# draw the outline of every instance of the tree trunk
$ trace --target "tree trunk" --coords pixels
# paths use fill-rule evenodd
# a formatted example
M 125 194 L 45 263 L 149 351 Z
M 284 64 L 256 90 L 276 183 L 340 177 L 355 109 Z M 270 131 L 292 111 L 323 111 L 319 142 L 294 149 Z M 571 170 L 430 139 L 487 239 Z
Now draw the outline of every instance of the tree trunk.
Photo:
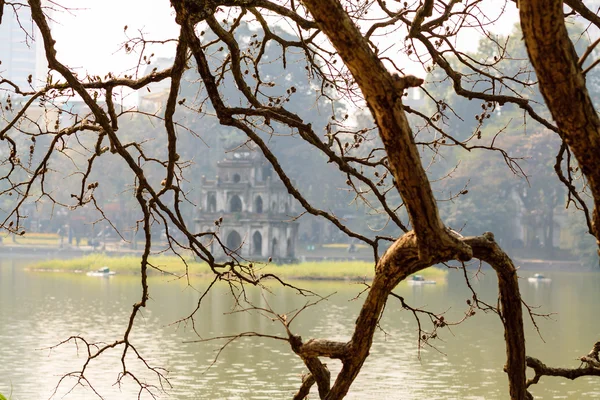
M 569 146 L 577 160 L 582 172 L 588 180 L 590 190 L 594 200 L 594 210 L 592 218 L 593 232 L 600 247 L 600 168 L 595 164 L 600 152 L 600 120 L 594 108 L 587 89 L 584 73 L 578 63 L 578 57 L 568 34 L 564 21 L 563 0 L 521 0 L 519 4 L 521 25 L 528 53 L 539 81 L 540 90 L 563 138 Z
M 402 105 L 403 90 L 410 83 L 405 79 L 391 76 L 337 0 L 305 0 L 304 4 L 312 14 L 320 29 L 325 33 L 352 74 L 363 94 L 376 122 L 387 153 L 391 171 L 408 212 L 414 231 L 406 234 L 394 243 L 378 263 L 370 291 L 357 319 L 354 335 L 349 343 L 349 354 L 342 359 L 343 367 L 326 399 L 340 399 L 344 397 L 369 353 L 374 332 L 390 291 L 403 279 L 410 274 L 436 263 L 453 259 L 468 260 L 473 255 L 471 247 L 450 233 L 442 223 L 429 181 L 422 166 L 417 148 Z M 526 398 L 525 381 L 525 351 L 520 298 L 515 270 L 507 257 L 491 239 L 495 248 L 482 253 L 482 257 L 490 258 L 490 262 L 499 266 L 500 295 L 508 358 L 507 365 L 511 398 L 520 400 Z M 473 244 L 485 247 L 483 243 L 474 240 Z
M 417 238 L 419 258 L 425 262 L 434 257 L 435 249 L 442 250 L 452 248 L 459 254 L 461 259 L 468 259 L 472 256 L 470 249 L 447 232 L 441 220 L 429 181 L 424 170 L 402 103 L 403 90 L 410 83 L 391 75 L 369 45 L 341 5 L 338 0 L 308 0 L 303 2 L 314 17 L 318 25 L 327 36 L 352 74 L 363 94 L 376 122 L 388 156 L 388 161 L 398 189 L 406 207 Z

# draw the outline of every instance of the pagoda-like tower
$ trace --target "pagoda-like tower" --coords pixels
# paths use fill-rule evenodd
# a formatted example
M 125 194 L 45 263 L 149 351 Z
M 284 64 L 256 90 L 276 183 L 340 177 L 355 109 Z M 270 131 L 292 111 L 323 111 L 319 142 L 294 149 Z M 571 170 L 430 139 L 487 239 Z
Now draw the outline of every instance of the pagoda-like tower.
M 298 223 L 292 220 L 294 216 L 294 200 L 274 171 L 270 163 L 259 153 L 243 146 L 226 153 L 226 158 L 217 163 L 217 176 L 215 180 L 202 179 L 200 189 L 200 210 L 199 217 L 196 221 L 198 230 L 203 232 L 210 231 L 217 232 L 220 240 L 226 245 L 230 252 L 234 252 L 243 257 L 254 260 L 271 258 L 277 261 L 295 261 L 295 248 L 298 229 Z M 222 258 L 227 255 L 217 243 L 212 243 L 210 247 L 215 257 Z M 214 222 L 222 218 L 222 222 L 217 227 Z

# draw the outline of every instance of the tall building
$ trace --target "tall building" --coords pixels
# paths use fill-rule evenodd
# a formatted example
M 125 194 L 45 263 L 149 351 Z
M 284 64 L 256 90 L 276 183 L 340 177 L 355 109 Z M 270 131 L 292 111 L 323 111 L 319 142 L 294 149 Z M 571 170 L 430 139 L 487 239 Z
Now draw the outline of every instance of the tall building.
M 295 250 L 298 227 L 298 223 L 292 220 L 294 212 L 294 199 L 288 192 L 285 186 L 274 172 L 270 163 L 258 152 L 244 146 L 227 153 L 226 158 L 218 163 L 217 168 L 218 175 L 215 180 L 209 180 L 203 177 L 201 184 L 200 214 L 196 222 L 198 231 L 216 231 L 222 243 L 226 245 L 230 252 L 254 260 L 271 258 L 277 261 L 289 261 L 295 259 Z M 207 243 L 216 257 L 221 258 L 226 255 L 217 242 Z M 220 218 L 222 222 L 216 226 L 215 222 Z
M 43 44 L 38 30 L 32 20 L 29 7 L 23 6 L 17 6 L 13 7 L 5 4 L 0 29 L 0 79 L 7 79 L 19 86 L 22 91 L 31 91 L 33 87 L 43 86 L 45 82 L 46 68 L 46 61 L 43 55 Z M 3 84 L 0 89 L 14 91 L 9 85 Z M 31 74 L 31 84 L 28 82 Z M 6 95 L 5 91 L 2 95 Z

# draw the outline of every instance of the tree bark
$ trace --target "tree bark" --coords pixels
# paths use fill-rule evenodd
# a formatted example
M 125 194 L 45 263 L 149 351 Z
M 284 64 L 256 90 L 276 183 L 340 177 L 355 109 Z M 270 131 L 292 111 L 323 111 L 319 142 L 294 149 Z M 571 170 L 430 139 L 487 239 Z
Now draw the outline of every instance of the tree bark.
M 367 296 L 357 319 L 354 333 L 350 341 L 346 343 L 318 340 L 310 340 L 303 344 L 300 337 L 293 337 L 292 348 L 303 360 L 319 357 L 327 357 L 339 359 L 344 363 L 342 368 L 329 392 L 323 398 L 331 400 L 344 398 L 367 358 L 380 317 L 389 295 L 398 283 L 410 275 L 430 266 L 419 259 L 417 249 L 417 240 L 414 232 L 409 232 L 396 241 L 384 255 L 377 266 L 376 273 Z M 522 305 L 516 269 L 508 256 L 495 242 L 492 235 L 488 233 L 483 236 L 463 238 L 464 243 L 472 248 L 475 257 L 489 263 L 497 273 L 499 289 L 500 315 L 504 328 L 507 358 L 505 369 L 508 375 L 510 398 L 514 400 L 527 399 L 526 383 L 525 344 L 522 314 Z M 452 258 L 441 257 L 434 262 L 448 261 Z M 322 382 L 328 383 L 328 378 Z
M 353 76 L 361 90 L 377 124 L 388 156 L 389 164 L 394 176 L 396 184 L 406 207 L 417 238 L 419 258 L 426 262 L 433 257 L 434 249 L 443 249 L 454 248 L 460 259 L 470 259 L 471 255 L 470 249 L 447 232 L 441 220 L 429 181 L 424 170 L 402 103 L 403 87 L 409 84 L 391 75 L 369 45 L 341 5 L 338 0 L 308 0 L 303 2 L 314 17 L 320 29 L 326 34 Z
M 581 68 L 578 64 L 578 57 L 565 26 L 562 0 L 521 0 L 519 4 L 521 25 L 525 42 L 529 56 L 538 78 L 540 90 L 563 138 L 569 146 L 589 184 L 590 191 L 594 199 L 594 210 L 592 218 L 593 232 L 600 247 L 600 170 L 595 163 L 600 152 L 600 120 L 594 108 L 586 86 L 586 80 Z
M 415 142 L 402 105 L 402 95 L 409 82 L 389 73 L 337 0 L 305 0 L 304 3 L 314 17 L 319 27 L 328 37 L 359 86 L 378 126 L 388 157 L 390 168 L 409 215 L 414 231 L 404 235 L 393 244 L 379 261 L 371 287 L 356 322 L 354 334 L 348 345 L 348 355 L 341 357 L 343 366 L 326 399 L 340 399 L 345 396 L 369 353 L 374 333 L 388 296 L 398 283 L 409 275 L 436 263 L 453 259 L 468 260 L 474 255 L 470 245 L 451 233 L 443 226 L 429 181 L 423 168 Z M 502 320 L 504 324 L 508 359 L 506 368 L 509 376 L 511 399 L 526 399 L 525 350 L 520 296 L 515 269 L 510 260 L 493 241 L 493 235 L 491 239 L 471 240 L 471 244 L 479 246 L 482 259 L 491 263 L 497 271 L 499 278 Z M 296 353 L 302 355 L 302 346 L 298 346 Z
M 501 319 L 504 326 L 504 336 L 506 345 L 507 361 L 505 369 L 508 375 L 510 398 L 516 400 L 528 399 L 526 387 L 526 354 L 522 310 L 522 301 L 519 289 L 517 271 L 512 261 L 508 256 L 495 242 L 491 234 L 487 233 L 480 237 L 470 237 L 463 240 L 473 248 L 474 257 L 486 262 L 496 271 L 498 281 Z

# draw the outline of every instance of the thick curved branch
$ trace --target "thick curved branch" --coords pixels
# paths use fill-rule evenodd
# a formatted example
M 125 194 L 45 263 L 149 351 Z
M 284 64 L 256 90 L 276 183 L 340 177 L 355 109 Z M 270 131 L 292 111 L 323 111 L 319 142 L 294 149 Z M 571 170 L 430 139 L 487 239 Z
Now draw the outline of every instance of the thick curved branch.
M 439 254 L 437 258 L 430 263 L 423 263 L 418 256 L 416 236 L 414 232 L 409 232 L 396 241 L 378 262 L 374 279 L 356 322 L 354 333 L 350 341 L 346 343 L 323 340 L 311 340 L 305 343 L 298 337 L 290 341 L 295 352 L 302 357 L 326 357 L 340 359 L 344 365 L 326 399 L 340 399 L 345 396 L 369 354 L 374 334 L 388 298 L 398 283 L 410 275 L 428 267 L 432 264 L 448 261 L 454 258 L 455 254 L 451 251 Z M 507 362 L 506 369 L 509 376 L 511 399 L 526 399 L 525 348 L 521 301 L 517 278 L 516 269 L 510 259 L 495 242 L 492 233 L 487 233 L 482 236 L 463 238 L 464 244 L 472 247 L 474 256 L 490 264 L 498 274 L 500 299 L 500 315 L 504 327 L 507 346 Z

